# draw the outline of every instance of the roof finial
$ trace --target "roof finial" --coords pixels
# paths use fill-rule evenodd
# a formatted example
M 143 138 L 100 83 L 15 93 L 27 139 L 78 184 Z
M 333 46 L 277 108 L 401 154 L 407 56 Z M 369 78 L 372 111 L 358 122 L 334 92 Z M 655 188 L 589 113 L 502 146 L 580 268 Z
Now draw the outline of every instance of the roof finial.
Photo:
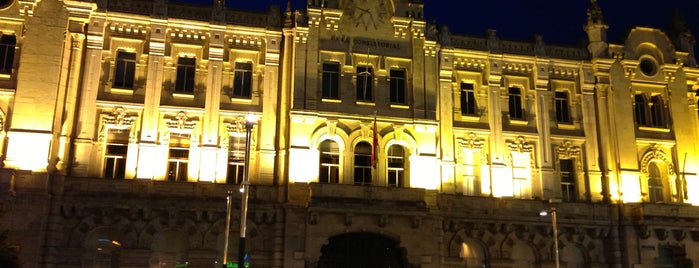
M 588 24 L 604 24 L 604 22 L 603 13 L 601 8 L 597 2 L 597 0 L 591 0 L 591 6 L 588 10 L 587 12 L 588 18 Z

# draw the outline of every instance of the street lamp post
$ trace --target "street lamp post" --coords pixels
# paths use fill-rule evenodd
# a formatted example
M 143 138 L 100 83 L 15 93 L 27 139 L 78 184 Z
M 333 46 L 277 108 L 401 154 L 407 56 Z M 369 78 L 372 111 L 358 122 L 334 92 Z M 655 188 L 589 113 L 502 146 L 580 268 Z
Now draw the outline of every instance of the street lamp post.
M 229 243 L 230 224 L 231 218 L 232 195 L 232 191 L 228 191 L 227 193 L 226 222 L 224 235 L 225 237 L 223 255 L 223 267 L 225 268 L 227 264 L 227 258 Z
M 557 217 L 557 212 L 555 207 L 552 207 L 550 211 L 544 211 L 540 212 L 541 217 L 542 216 L 546 216 L 550 213 L 551 215 L 553 232 L 554 242 L 555 264 L 555 268 L 560 268 L 559 251 L 558 238 Z
M 250 167 L 250 149 L 252 128 L 257 120 L 257 116 L 253 114 L 248 114 L 246 118 L 246 139 L 245 162 L 245 168 L 244 175 L 240 190 L 242 195 L 241 206 L 240 229 L 239 251 L 238 256 L 238 267 L 244 267 L 245 255 L 246 251 L 245 247 L 246 233 L 246 224 L 248 204 L 249 190 L 250 185 L 249 181 Z

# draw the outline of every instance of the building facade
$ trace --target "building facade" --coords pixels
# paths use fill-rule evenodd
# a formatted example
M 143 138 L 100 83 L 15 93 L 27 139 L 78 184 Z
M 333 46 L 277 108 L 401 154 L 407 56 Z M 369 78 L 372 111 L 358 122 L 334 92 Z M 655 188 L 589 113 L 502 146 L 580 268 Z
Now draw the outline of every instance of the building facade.
M 586 48 L 547 45 L 541 36 L 527 42 L 499 39 L 494 29 L 479 37 L 459 35 L 425 21 L 422 0 L 309 0 L 305 10 L 271 8 L 267 13 L 226 9 L 224 0 L 215 0 L 212 6 L 192 6 L 160 0 L 0 0 L 0 133 L 2 210 L 0 228 L 10 229 L 10 241 L 21 246 L 20 258 L 24 267 L 220 267 L 225 256 L 237 261 L 241 218 L 246 222 L 245 250 L 253 267 L 555 267 L 558 261 L 562 267 L 690 267 L 699 261 L 699 152 L 698 73 L 692 34 L 678 18 L 671 35 L 659 29 L 635 27 L 620 44 L 608 42 L 602 9 L 592 0 L 588 11 Z M 232 192 L 230 245 L 225 255 L 226 197 Z M 239 191 L 247 173 L 250 186 L 246 214 Z M 540 211 L 555 211 L 555 218 L 538 216 Z M 247 115 L 257 117 L 250 130 L 246 125 Z

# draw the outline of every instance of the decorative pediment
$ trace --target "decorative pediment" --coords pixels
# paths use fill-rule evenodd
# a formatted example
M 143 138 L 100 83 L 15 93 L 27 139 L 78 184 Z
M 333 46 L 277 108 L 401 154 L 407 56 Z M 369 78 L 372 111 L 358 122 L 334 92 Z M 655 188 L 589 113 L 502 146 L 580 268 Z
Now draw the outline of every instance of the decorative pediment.
M 168 119 L 166 123 L 168 128 L 173 129 L 185 130 L 186 129 L 194 129 L 196 125 L 196 121 L 191 119 L 186 115 L 184 111 L 180 111 L 177 115 L 172 118 Z
M 118 107 L 114 107 L 111 113 L 103 117 L 103 124 L 107 124 L 117 128 L 130 128 L 135 121 L 135 117 L 129 116 L 124 108 L 120 106 L 116 106 Z
M 246 117 L 242 116 L 237 116 L 232 122 L 228 122 L 226 125 L 227 132 L 231 133 L 232 134 L 237 134 L 242 135 L 246 133 Z
M 510 151 L 513 151 L 521 153 L 529 152 L 533 152 L 534 148 L 535 147 L 531 144 L 527 143 L 524 138 L 524 137 L 521 136 L 514 140 L 507 141 L 508 147 Z
M 472 132 L 468 134 L 468 137 L 464 138 L 458 138 L 458 142 L 461 149 L 464 150 L 474 151 L 481 150 L 484 148 L 485 141 L 484 140 L 479 138 Z
M 579 146 L 573 145 L 572 141 L 564 141 L 559 145 L 555 145 L 555 153 L 560 156 L 567 158 L 571 158 L 578 157 L 581 155 L 581 147 Z
M 641 172 L 644 174 L 648 174 L 648 167 L 651 161 L 658 160 L 664 163 L 667 167 L 668 175 L 673 175 L 675 174 L 674 170 L 674 166 L 671 160 L 663 150 L 656 144 L 652 144 L 643 156 L 641 160 Z

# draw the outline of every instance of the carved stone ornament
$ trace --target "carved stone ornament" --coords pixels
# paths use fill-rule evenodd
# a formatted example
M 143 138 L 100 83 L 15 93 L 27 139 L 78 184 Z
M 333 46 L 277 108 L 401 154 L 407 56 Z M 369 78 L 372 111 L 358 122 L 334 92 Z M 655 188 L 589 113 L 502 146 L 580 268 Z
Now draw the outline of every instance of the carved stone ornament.
M 571 141 L 565 141 L 560 144 L 555 146 L 555 151 L 557 155 L 569 158 L 579 157 L 581 153 L 581 147 L 579 146 L 574 146 Z
M 668 175 L 673 175 L 675 174 L 674 170 L 674 166 L 672 162 L 666 154 L 662 150 L 657 144 L 652 144 L 643 156 L 641 160 L 641 172 L 644 174 L 648 174 L 648 168 L 651 161 L 656 160 L 660 160 L 666 165 L 667 169 Z
M 175 129 L 181 129 L 179 130 L 188 129 L 192 129 L 196 126 L 196 122 L 188 118 L 184 111 L 180 111 L 175 117 L 168 120 L 167 123 L 168 128 Z
M 534 146 L 530 144 L 529 144 L 525 141 L 524 137 L 520 136 L 516 140 L 507 142 L 509 150 L 521 153 L 529 152 L 533 152 L 534 148 Z
M 237 116 L 239 117 L 235 118 L 233 122 L 229 122 L 226 126 L 227 132 L 235 134 L 244 135 L 246 132 L 246 118 L 243 116 Z
M 117 128 L 125 128 L 129 127 L 134 123 L 135 119 L 127 114 L 126 110 L 120 106 L 116 106 L 109 115 L 105 116 L 103 120 L 103 124 L 111 125 Z
M 480 139 L 472 132 L 468 134 L 468 137 L 464 138 L 458 138 L 458 143 L 462 150 L 476 151 L 481 150 L 484 148 L 484 143 L 485 145 L 484 139 Z

